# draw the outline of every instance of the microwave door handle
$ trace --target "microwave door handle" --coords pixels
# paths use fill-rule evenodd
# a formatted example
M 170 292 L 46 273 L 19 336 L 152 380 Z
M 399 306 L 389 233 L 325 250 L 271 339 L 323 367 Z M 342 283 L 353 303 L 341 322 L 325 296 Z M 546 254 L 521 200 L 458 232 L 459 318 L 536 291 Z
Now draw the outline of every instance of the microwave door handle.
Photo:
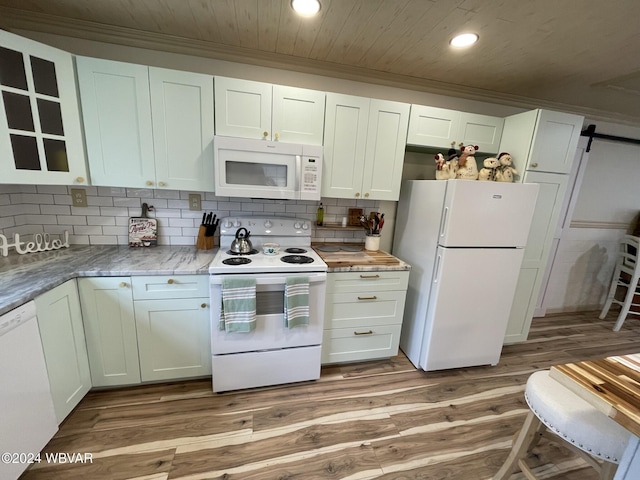
M 296 155 L 296 165 L 295 186 L 295 190 L 299 199 L 300 196 L 301 190 L 301 179 L 302 171 L 301 173 L 302 163 L 302 159 L 301 155 Z

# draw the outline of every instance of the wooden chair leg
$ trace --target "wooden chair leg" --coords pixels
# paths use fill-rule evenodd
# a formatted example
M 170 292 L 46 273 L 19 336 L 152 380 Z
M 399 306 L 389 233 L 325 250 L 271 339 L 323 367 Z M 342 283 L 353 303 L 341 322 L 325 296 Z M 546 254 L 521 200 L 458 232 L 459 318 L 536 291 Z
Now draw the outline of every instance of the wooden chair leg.
M 519 460 L 524 457 L 527 453 L 531 444 L 538 439 L 538 434 L 543 425 L 531 410 L 527 416 L 521 429 L 504 464 L 492 478 L 492 480 L 507 480 L 517 465 Z

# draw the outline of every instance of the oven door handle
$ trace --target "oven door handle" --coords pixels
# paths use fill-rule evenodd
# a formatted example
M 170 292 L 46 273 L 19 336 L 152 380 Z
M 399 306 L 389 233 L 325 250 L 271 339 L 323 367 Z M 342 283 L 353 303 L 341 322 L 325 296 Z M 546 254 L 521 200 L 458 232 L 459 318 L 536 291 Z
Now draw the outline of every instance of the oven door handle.
M 286 282 L 286 276 L 270 277 L 260 277 L 259 274 L 256 278 L 256 285 L 275 285 L 280 284 L 284 285 Z M 326 275 L 309 275 L 309 283 L 313 283 L 326 282 Z M 210 278 L 210 284 L 215 285 L 221 285 L 223 281 L 223 275 L 211 275 Z M 302 274 L 300 275 L 294 275 L 297 276 L 303 276 Z

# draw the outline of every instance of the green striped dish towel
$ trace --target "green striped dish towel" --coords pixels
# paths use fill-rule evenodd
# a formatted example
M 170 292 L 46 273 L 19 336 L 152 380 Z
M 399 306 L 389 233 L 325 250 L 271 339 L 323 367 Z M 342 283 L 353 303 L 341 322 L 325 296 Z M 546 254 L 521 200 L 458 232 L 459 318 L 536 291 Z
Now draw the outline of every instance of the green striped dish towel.
M 256 282 L 254 278 L 224 277 L 222 285 L 222 305 L 219 324 L 219 329 L 228 332 L 249 332 L 255 329 L 256 323 Z
M 309 278 L 304 275 L 299 277 L 287 277 L 285 286 L 284 311 L 285 327 L 292 328 L 297 326 L 309 324 Z

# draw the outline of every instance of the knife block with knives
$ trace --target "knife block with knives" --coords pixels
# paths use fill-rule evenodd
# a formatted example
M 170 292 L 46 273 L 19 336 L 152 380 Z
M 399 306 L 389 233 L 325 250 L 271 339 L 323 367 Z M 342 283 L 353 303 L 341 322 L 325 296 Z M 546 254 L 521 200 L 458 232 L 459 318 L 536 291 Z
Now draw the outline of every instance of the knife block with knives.
M 213 212 L 208 213 L 204 212 L 201 225 L 199 228 L 196 244 L 196 249 L 208 250 L 214 248 L 215 244 L 214 235 L 219 223 L 219 219 L 216 220 L 217 215 L 214 215 Z

